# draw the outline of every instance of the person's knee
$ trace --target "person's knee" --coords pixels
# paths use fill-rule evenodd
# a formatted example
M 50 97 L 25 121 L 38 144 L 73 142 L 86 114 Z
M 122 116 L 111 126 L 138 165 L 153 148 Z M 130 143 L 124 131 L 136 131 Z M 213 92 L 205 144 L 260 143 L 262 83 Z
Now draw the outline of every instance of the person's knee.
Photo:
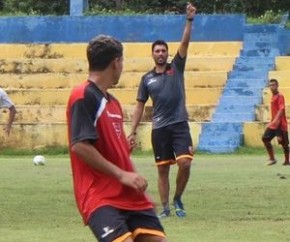
M 170 167 L 170 165 L 158 165 L 158 172 L 159 176 L 163 177 L 167 177 L 169 173 Z
M 262 141 L 266 147 L 271 147 L 271 139 L 268 138 L 263 136 L 262 139 Z
M 193 160 L 187 159 L 179 159 L 177 163 L 179 168 L 181 169 L 185 169 L 186 170 L 190 169 L 192 161 Z
M 286 142 L 283 138 L 283 137 L 278 136 L 277 138 L 278 144 L 282 146 L 284 150 L 285 151 L 289 150 L 289 146 L 288 142 Z
M 285 143 L 282 137 L 278 136 L 277 138 L 278 144 L 279 144 L 284 147 L 285 145 Z
M 269 138 L 268 138 L 264 136 L 262 137 L 262 141 L 265 145 L 265 143 L 269 143 L 270 142 Z
M 289 144 L 285 142 L 282 140 L 281 143 L 278 141 L 279 143 L 282 147 L 285 152 L 289 152 Z

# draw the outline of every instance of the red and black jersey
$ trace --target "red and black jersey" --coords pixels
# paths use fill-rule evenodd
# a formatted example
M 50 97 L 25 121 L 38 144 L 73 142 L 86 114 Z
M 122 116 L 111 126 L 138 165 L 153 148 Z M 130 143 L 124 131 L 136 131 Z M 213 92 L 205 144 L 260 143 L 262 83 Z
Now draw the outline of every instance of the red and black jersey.
M 280 119 L 280 123 L 278 127 L 279 128 L 284 131 L 286 131 L 288 130 L 287 117 L 286 119 L 285 108 L 285 102 L 284 97 L 282 94 L 278 93 L 274 95 L 273 94 L 271 101 L 271 121 L 272 121 L 280 110 L 283 110 L 283 114 Z M 273 127 L 269 126 L 269 128 L 276 129 L 276 127 Z
M 130 159 L 130 152 L 126 137 L 123 128 L 123 114 L 119 103 L 113 96 L 107 93 L 106 98 L 95 84 L 89 81 L 87 81 L 74 89 L 71 93 L 67 107 L 68 137 L 70 146 L 81 141 L 89 141 L 102 155 L 106 159 L 126 171 L 133 171 L 134 168 Z M 108 205 L 127 210 L 141 210 L 153 207 L 149 198 L 143 193 L 138 193 L 133 189 L 122 184 L 115 178 L 104 174 L 96 170 L 87 164 L 70 149 L 71 164 L 73 175 L 75 197 L 79 210 L 86 224 L 90 215 L 98 207 Z

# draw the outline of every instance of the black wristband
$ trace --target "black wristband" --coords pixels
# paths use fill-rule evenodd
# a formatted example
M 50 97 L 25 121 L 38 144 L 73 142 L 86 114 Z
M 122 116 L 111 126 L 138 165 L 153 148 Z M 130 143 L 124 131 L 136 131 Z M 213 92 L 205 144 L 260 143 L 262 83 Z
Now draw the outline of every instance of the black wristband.
M 195 18 L 187 18 L 187 21 L 192 22 L 194 19 Z

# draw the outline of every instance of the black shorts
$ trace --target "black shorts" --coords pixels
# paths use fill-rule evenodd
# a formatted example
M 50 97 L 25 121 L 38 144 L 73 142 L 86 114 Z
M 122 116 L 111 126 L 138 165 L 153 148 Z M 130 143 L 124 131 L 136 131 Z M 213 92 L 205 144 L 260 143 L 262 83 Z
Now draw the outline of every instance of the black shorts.
M 267 128 L 264 133 L 262 139 L 266 139 L 271 141 L 274 137 L 281 137 L 282 139 L 283 144 L 289 145 L 289 143 L 288 132 L 286 131 L 281 130 L 280 128 L 276 129 L 273 129 Z
M 151 139 L 155 159 L 158 164 L 159 165 L 171 163 L 175 163 L 175 159 L 176 160 L 183 157 L 191 159 L 193 158 L 193 152 L 192 141 L 189 128 L 188 122 L 182 122 L 170 125 L 157 129 L 153 129 Z
M 153 209 L 150 209 L 138 211 L 123 210 L 110 206 L 103 206 L 92 213 L 89 219 L 88 224 L 90 228 L 96 237 L 100 242 L 105 242 L 122 241 L 131 236 L 133 239 L 140 234 L 157 235 L 165 238 L 164 230 L 160 222 Z

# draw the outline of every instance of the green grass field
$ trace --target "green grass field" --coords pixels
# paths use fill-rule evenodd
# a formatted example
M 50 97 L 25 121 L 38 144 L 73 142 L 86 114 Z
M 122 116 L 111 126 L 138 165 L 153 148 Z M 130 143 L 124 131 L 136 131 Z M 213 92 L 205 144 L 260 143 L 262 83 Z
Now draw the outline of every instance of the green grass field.
M 252 242 L 263 241 L 290 241 L 290 167 L 282 167 L 282 154 L 278 155 L 279 163 L 272 167 L 265 166 L 266 154 L 204 155 L 196 155 L 190 180 L 183 200 L 189 216 L 183 219 L 173 216 L 162 221 L 170 242 L 217 241 L 239 241 Z M 32 156 L 5 156 L 0 158 L 0 242 L 83 242 L 96 241 L 88 228 L 83 225 L 79 214 L 76 208 L 72 189 L 70 163 L 67 155 L 51 156 L 46 155 L 47 162 L 45 166 L 37 167 L 32 164 Z M 156 169 L 151 155 L 133 157 L 138 171 L 147 177 L 149 181 L 148 191 L 156 202 L 159 210 L 159 199 L 156 184 Z M 171 174 L 171 197 L 173 194 L 176 167 L 172 167 Z

